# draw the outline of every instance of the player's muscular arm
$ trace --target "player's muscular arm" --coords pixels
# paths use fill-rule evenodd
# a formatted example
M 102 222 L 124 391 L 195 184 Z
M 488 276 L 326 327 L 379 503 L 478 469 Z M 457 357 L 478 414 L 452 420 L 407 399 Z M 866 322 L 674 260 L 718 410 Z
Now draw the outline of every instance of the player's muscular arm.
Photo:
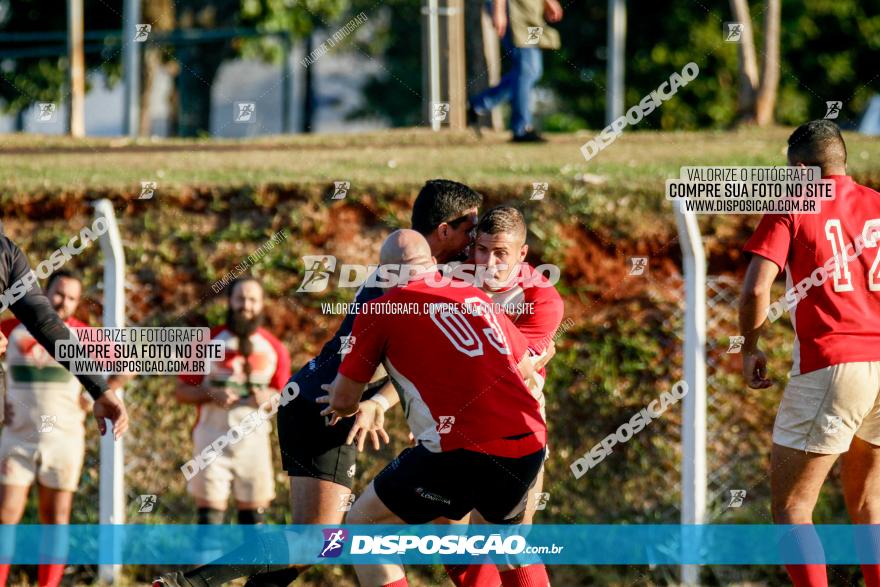
M 745 339 L 742 349 L 743 359 L 743 374 L 749 386 L 753 388 L 766 388 L 772 384 L 766 377 L 766 357 L 758 347 L 761 327 L 765 321 L 770 302 L 770 293 L 772 284 L 779 272 L 779 267 L 773 262 L 756 254 L 750 262 L 746 275 L 740 300 L 739 319 L 740 333 Z
M 176 395 L 179 402 L 187 404 L 200 404 L 212 402 L 225 409 L 230 408 L 240 400 L 239 394 L 230 387 L 226 386 L 220 387 L 210 387 L 203 382 L 201 385 L 197 386 L 190 385 L 179 380 L 176 390 Z
M 185 383 L 179 380 L 175 389 L 176 398 L 180 403 L 189 404 L 200 404 L 205 403 L 213 399 L 209 393 L 208 389 L 200 385 L 196 386 Z
M 364 384 L 355 381 L 340 373 L 338 373 L 329 390 L 330 404 L 332 411 L 342 417 L 347 417 L 355 414 L 358 410 L 359 403 L 364 389 Z

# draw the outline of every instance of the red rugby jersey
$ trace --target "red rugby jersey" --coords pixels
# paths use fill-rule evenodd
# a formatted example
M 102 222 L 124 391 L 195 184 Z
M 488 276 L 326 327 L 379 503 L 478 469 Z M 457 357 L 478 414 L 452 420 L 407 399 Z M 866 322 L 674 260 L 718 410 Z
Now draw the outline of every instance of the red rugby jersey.
M 800 291 L 807 293 L 789 312 L 795 332 L 792 375 L 809 372 L 835 364 L 880 360 L 880 259 L 876 242 L 880 234 L 880 193 L 855 183 L 850 176 L 828 176 L 835 184 L 835 200 L 821 202 L 821 211 L 817 214 L 769 214 L 764 216 L 744 250 L 769 259 L 786 272 L 786 291 L 801 284 Z M 824 283 L 815 286 L 810 276 L 827 263 L 833 268 Z M 861 234 L 865 244 L 862 248 L 855 240 Z M 838 265 L 833 262 L 835 255 L 840 255 L 843 262 Z M 814 276 L 821 278 L 821 271 Z
M 272 388 L 278 391 L 284 388 L 290 376 L 290 357 L 282 343 L 265 328 L 260 327 L 250 337 L 253 347 L 252 353 L 248 356 L 247 361 L 251 368 L 249 381 L 253 384 Z M 239 337 L 232 333 L 226 325 L 211 328 L 211 341 L 225 341 L 226 348 L 224 361 L 211 363 L 209 375 L 180 374 L 179 380 L 189 385 L 198 386 L 204 382 L 210 387 L 232 387 L 244 391 L 247 380 L 244 367 L 245 358 L 239 351 Z M 197 405 L 197 417 L 195 427 L 204 426 L 218 430 L 218 434 L 235 424 L 243 417 L 254 410 L 243 397 L 240 403 L 227 410 L 211 402 L 207 402 Z
M 530 264 L 522 262 L 516 273 L 517 277 L 510 285 L 494 290 L 485 290 L 494 303 L 504 306 L 506 314 L 518 329 L 528 340 L 530 349 L 534 355 L 541 356 L 549 346 L 562 321 L 564 310 L 564 302 L 554 286 L 543 274 L 537 272 Z M 539 374 L 544 378 L 546 369 L 541 369 Z
M 410 280 L 408 284 L 370 302 L 357 316 L 352 332 L 351 351 L 343 360 L 339 372 L 358 382 L 369 382 L 378 364 L 382 362 L 401 396 L 408 422 L 416 440 L 434 452 L 466 449 L 498 456 L 515 457 L 533 453 L 546 445 L 546 427 L 541 417 L 538 401 L 533 397 L 518 373 L 517 364 L 527 351 L 528 341 L 504 315 L 472 310 L 477 307 L 490 308 L 491 299 L 479 289 L 459 282 L 455 286 L 431 287 L 423 275 Z M 441 311 L 430 311 L 431 304 L 449 304 Z

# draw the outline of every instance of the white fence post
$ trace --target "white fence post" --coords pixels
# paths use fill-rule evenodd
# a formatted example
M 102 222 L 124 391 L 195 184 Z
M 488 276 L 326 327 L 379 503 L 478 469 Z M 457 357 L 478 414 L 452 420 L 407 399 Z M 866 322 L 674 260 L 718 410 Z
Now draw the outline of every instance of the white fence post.
M 123 8 L 123 26 L 122 31 L 124 94 L 124 132 L 130 137 L 137 137 L 139 131 L 140 113 L 141 43 L 134 40 L 141 20 L 141 0 L 125 0 Z
M 686 297 L 684 347 L 684 372 L 688 390 L 683 403 L 682 434 L 682 495 L 681 524 L 703 524 L 705 520 L 707 493 L 706 436 L 706 262 L 704 249 L 696 216 L 692 213 L 684 212 L 679 205 L 673 205 L 683 258 Z M 697 585 L 699 581 L 699 565 L 681 565 L 681 582 L 686 585 Z
M 441 94 L 440 82 L 440 44 L 439 21 L 439 0 L 427 0 L 427 7 L 428 28 L 429 86 L 430 103 L 428 107 L 428 113 L 433 131 L 439 131 L 441 127 L 441 120 L 434 113 L 435 104 L 439 103 Z
M 95 216 L 105 218 L 108 229 L 99 239 L 104 258 L 104 296 L 103 327 L 125 327 L 125 296 L 124 289 L 125 273 L 124 252 L 112 203 L 105 198 L 95 203 Z M 124 495 L 124 461 L 123 440 L 114 441 L 113 436 L 109 431 L 100 439 L 99 512 L 99 522 L 103 525 L 125 523 Z M 101 564 L 99 568 L 99 579 L 112 584 L 118 577 L 122 566 L 117 564 Z M 102 558 L 106 558 L 111 553 L 101 552 Z M 113 548 L 120 547 L 114 543 Z
M 626 37 L 626 0 L 608 0 L 607 45 L 607 64 L 606 115 L 606 126 L 624 114 L 625 45 Z

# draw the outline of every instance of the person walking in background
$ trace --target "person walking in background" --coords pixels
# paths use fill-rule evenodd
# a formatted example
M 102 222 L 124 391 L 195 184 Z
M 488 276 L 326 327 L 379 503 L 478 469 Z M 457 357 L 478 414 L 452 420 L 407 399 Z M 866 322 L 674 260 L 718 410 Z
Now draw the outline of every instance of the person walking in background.
M 559 49 L 560 43 L 558 31 L 547 26 L 547 22 L 556 23 L 562 19 L 563 9 L 557 0 L 492 0 L 492 23 L 501 40 L 505 53 L 510 55 L 511 69 L 502 77 L 499 84 L 471 97 L 468 104 L 468 123 L 480 134 L 479 117 L 506 101 L 510 101 L 512 141 L 526 143 L 545 142 L 532 126 L 532 90 L 542 76 L 543 68 L 542 49 Z

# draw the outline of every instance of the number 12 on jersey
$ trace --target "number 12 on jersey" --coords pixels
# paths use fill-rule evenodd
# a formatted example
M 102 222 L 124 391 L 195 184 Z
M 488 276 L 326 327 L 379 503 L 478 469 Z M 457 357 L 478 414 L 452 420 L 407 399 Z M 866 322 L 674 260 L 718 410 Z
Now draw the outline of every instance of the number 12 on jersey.
M 832 253 L 836 261 L 833 274 L 833 288 L 835 292 L 846 292 L 854 290 L 842 226 L 840 219 L 828 219 L 825 225 L 825 236 L 829 241 L 832 249 Z M 864 224 L 859 238 L 863 243 L 864 248 L 874 248 L 878 246 L 877 238 L 880 233 L 880 218 L 867 220 Z M 877 254 L 870 268 L 867 281 L 869 291 L 880 291 L 880 254 Z

